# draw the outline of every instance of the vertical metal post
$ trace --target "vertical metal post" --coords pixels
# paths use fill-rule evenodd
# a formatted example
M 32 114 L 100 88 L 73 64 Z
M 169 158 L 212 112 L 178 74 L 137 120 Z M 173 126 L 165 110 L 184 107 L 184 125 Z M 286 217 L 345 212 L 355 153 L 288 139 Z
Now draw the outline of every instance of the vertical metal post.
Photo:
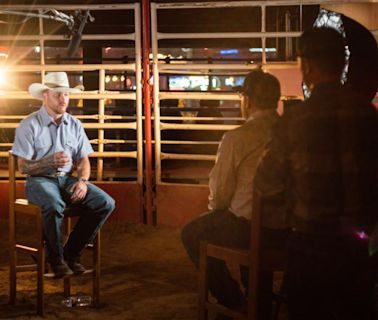
M 16 167 L 16 160 L 14 155 L 9 151 L 9 160 L 8 164 L 9 170 L 9 267 L 9 281 L 10 285 L 9 290 L 9 300 L 11 305 L 15 305 L 16 301 L 16 252 L 15 243 L 16 243 L 15 236 L 15 206 L 14 202 L 16 198 L 16 173 L 15 175 Z
M 145 203 L 146 221 L 149 225 L 153 224 L 152 195 L 152 140 L 151 117 L 151 96 L 149 78 L 150 80 L 150 63 L 149 59 L 150 49 L 150 0 L 143 0 L 142 4 L 143 42 L 142 46 L 143 58 L 143 98 L 145 122 L 145 168 L 146 172 L 145 177 Z M 160 80 L 158 79 L 154 79 L 154 84 Z
M 153 88 L 154 96 L 153 94 L 154 108 L 154 129 L 155 151 L 155 181 L 156 185 L 161 184 L 161 143 L 160 120 L 160 114 L 159 85 L 158 52 L 158 42 L 157 19 L 157 12 L 156 3 L 151 3 L 151 21 L 152 43 L 153 65 L 154 88 Z
M 43 67 L 45 64 L 45 53 L 44 40 L 42 37 L 39 41 L 40 51 L 40 63 Z M 43 36 L 44 34 L 43 22 L 43 18 L 41 17 L 39 17 L 39 35 Z M 43 69 L 41 73 L 41 80 L 43 84 L 44 82 L 45 74 L 45 70 Z M 39 10 L 39 14 L 42 15 L 43 11 L 41 10 Z
M 285 40 L 285 60 L 288 61 L 292 56 L 292 38 L 288 37 L 286 37 Z M 285 30 L 286 32 L 290 32 L 291 30 L 291 15 L 290 11 L 286 11 L 285 14 Z
M 137 177 L 137 181 L 140 191 L 140 222 L 143 222 L 144 218 L 143 205 L 143 162 L 143 115 L 142 106 L 143 108 L 142 99 L 142 55 L 141 32 L 141 9 L 139 3 L 135 3 L 134 6 L 135 28 L 135 61 L 136 65 L 135 69 L 137 86 L 136 87 L 136 111 L 137 133 L 137 171 L 138 175 Z
M 266 7 L 267 6 L 263 5 L 261 7 L 261 31 L 263 35 L 261 39 L 262 43 L 262 63 L 263 67 L 265 65 L 267 61 L 266 56 L 266 37 L 264 34 L 266 31 Z
M 139 3 L 135 3 L 134 6 L 135 30 L 135 62 L 136 84 L 137 82 L 136 91 L 136 108 L 137 136 L 137 149 L 138 155 L 137 159 L 138 165 L 137 169 L 138 173 L 138 179 L 137 177 L 138 184 L 143 185 L 143 115 L 142 106 L 143 108 L 142 99 L 142 55 L 141 32 L 141 11 Z
M 103 124 L 105 121 L 104 122 L 105 110 L 105 103 L 104 98 L 100 98 L 98 102 L 98 107 L 99 121 L 98 119 L 99 124 Z M 96 180 L 98 181 L 102 181 L 103 179 L 103 171 L 104 159 L 100 157 L 97 160 L 97 176 Z M 105 70 L 100 68 L 99 73 L 99 94 L 104 93 L 105 89 Z M 98 152 L 103 152 L 104 150 L 104 129 L 98 129 Z

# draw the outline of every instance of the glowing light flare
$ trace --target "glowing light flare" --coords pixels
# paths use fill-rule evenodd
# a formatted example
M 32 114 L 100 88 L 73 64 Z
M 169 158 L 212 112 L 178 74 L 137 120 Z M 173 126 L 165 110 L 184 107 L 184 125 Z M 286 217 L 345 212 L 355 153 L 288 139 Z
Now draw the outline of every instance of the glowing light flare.
M 9 51 L 7 47 L 4 47 L 0 46 L 0 63 L 4 64 L 6 61 L 9 55 Z
M 367 235 L 365 232 L 366 231 L 359 231 L 355 232 L 355 234 L 357 237 L 358 238 L 361 240 L 365 240 L 369 239 L 368 233 Z
M 0 87 L 2 87 L 6 84 L 7 80 L 7 74 L 6 69 L 2 68 L 0 68 Z

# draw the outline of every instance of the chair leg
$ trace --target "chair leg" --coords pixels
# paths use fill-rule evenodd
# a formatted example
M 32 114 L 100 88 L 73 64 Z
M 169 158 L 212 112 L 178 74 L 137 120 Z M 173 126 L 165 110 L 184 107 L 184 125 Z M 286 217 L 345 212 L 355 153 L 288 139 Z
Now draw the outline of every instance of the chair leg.
M 63 230 L 64 241 L 68 241 L 67 240 L 71 231 L 72 222 L 71 217 L 66 217 L 68 218 L 64 219 Z M 64 289 L 64 297 L 69 297 L 71 294 L 71 281 L 70 277 L 66 277 L 63 281 Z
M 16 256 L 17 254 L 14 245 L 10 247 L 10 267 L 9 274 L 10 290 L 10 294 L 9 292 L 10 297 L 9 302 L 11 305 L 15 305 L 16 301 Z
M 201 320 L 206 320 L 207 318 L 207 310 L 206 305 L 208 294 L 208 281 L 207 258 L 207 245 L 205 242 L 201 242 L 200 245 L 200 251 L 199 272 L 200 270 L 199 277 L 199 310 L 198 319 Z
M 14 204 L 12 201 L 9 210 L 9 266 L 9 297 L 10 297 L 9 301 L 11 305 L 15 305 L 16 299 L 16 264 L 17 256 L 15 244 L 16 240 L 15 229 L 16 231 L 15 224 L 15 215 Z
M 101 235 L 99 230 L 94 240 L 93 257 L 93 288 L 93 306 L 95 307 L 99 307 L 100 303 L 100 257 L 101 239 Z
M 41 316 L 45 315 L 44 314 L 44 259 L 44 250 L 43 245 L 42 243 L 42 248 L 39 248 L 38 253 L 37 274 L 37 314 Z
M 44 281 L 45 263 L 45 259 L 44 240 L 42 222 L 41 216 L 39 213 L 36 217 L 37 232 L 38 236 L 37 253 L 37 314 L 43 317 L 44 313 Z
M 64 297 L 69 297 L 71 294 L 71 279 L 69 277 L 65 277 L 63 281 L 64 285 Z

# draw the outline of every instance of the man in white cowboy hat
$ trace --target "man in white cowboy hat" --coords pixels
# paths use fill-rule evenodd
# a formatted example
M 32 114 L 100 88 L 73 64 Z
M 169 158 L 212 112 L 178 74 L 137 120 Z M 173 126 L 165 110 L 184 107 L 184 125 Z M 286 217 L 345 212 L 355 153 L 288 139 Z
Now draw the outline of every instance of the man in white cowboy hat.
M 66 72 L 52 72 L 46 75 L 44 84 L 38 83 L 30 84 L 29 93 L 35 98 L 43 101 L 41 108 L 22 121 L 16 131 L 15 139 L 12 150 L 18 158 L 18 168 L 21 173 L 27 174 L 26 189 L 26 196 L 30 202 L 41 206 L 47 259 L 57 279 L 73 273 L 78 274 L 85 271 L 79 260 L 82 249 L 89 243 L 114 209 L 115 205 L 114 201 L 107 193 L 87 181 L 90 176 L 90 162 L 88 156 L 93 150 L 80 121 L 66 112 L 69 100 L 69 94 L 83 90 L 82 86 L 71 89 Z M 80 207 L 80 217 L 64 246 L 62 244 L 61 227 L 65 206 L 76 205 Z M 76 167 L 77 176 L 70 175 Z

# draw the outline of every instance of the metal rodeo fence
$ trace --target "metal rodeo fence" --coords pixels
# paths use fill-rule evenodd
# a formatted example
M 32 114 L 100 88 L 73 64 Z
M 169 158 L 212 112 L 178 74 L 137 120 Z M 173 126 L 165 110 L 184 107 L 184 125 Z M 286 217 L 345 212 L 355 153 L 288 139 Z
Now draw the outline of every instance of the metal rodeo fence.
M 84 82 L 86 90 L 79 94 L 72 94 L 69 111 L 81 120 L 95 150 L 91 160 L 93 170 L 92 179 L 116 198 L 117 208 L 112 217 L 134 222 L 154 223 L 180 226 L 207 209 L 208 175 L 216 157 L 216 151 L 223 133 L 240 125 L 244 120 L 240 115 L 240 98 L 235 87 L 242 85 L 245 76 L 249 71 L 259 67 L 274 74 L 281 81 L 281 107 L 302 96 L 301 77 L 295 55 L 296 42 L 303 29 L 313 24 L 321 6 L 335 11 L 342 9 L 349 14 L 358 11 L 364 18 L 374 5 L 369 1 L 314 1 L 310 0 L 254 1 L 172 2 L 144 0 L 128 4 L 68 5 L 0 5 L 0 12 L 5 27 L 0 29 L 0 163 L 0 212 L 7 212 L 7 183 L 6 158 L 14 137 L 14 131 L 20 120 L 39 106 L 26 91 L 30 83 L 43 81 L 46 71 L 67 71 L 72 85 Z M 151 76 L 149 71 L 150 63 L 153 67 Z M 153 91 L 150 98 L 150 84 Z M 144 72 L 142 80 L 142 60 Z
M 92 174 L 92 178 L 115 197 L 118 204 L 114 217 L 125 218 L 130 221 L 142 221 L 143 173 L 143 158 L 141 64 L 141 34 L 140 7 L 138 3 L 127 4 L 78 5 L 74 7 L 67 5 L 54 5 L 53 10 L 48 4 L 32 7 L 24 5 L 0 6 L 0 12 L 4 14 L 12 14 L 16 11 L 18 15 L 28 14 L 22 23 L 31 23 L 31 17 L 38 17 L 38 24 L 36 28 L 31 27 L 27 32 L 19 31 L 12 34 L 8 29 L 6 34 L 0 34 L 0 42 L 10 44 L 8 58 L 3 64 L 1 70 L 7 74 L 8 87 L 0 89 L 3 109 L 0 115 L 1 147 L 0 157 L 5 158 L 13 140 L 14 130 L 21 119 L 34 110 L 31 96 L 26 92 L 27 84 L 43 80 L 46 72 L 55 71 L 66 71 L 72 83 L 85 81 L 91 78 L 90 88 L 79 94 L 71 94 L 70 110 L 81 120 L 95 150 L 91 157 L 92 167 L 96 169 Z M 89 47 L 91 43 L 119 43 L 121 47 L 128 46 L 135 56 L 127 58 L 131 63 L 120 60 L 112 63 L 103 60 L 93 63 L 80 52 L 73 57 L 67 57 L 65 51 L 59 48 L 67 42 L 67 35 L 61 29 L 60 21 L 47 22 L 46 17 L 50 11 L 58 15 L 59 11 L 78 13 L 80 9 L 89 15 L 89 9 L 93 16 L 105 16 L 114 18 L 114 12 L 128 14 L 133 24 L 131 32 L 125 33 L 125 28 L 118 33 L 87 33 L 80 35 L 84 44 Z M 117 78 L 132 84 L 126 88 L 121 86 L 108 89 L 108 84 Z M 40 57 L 27 60 L 33 50 Z M 72 38 L 70 45 L 75 41 L 74 46 L 78 46 L 80 39 Z M 7 212 L 6 199 L 2 199 L 1 204 Z M 12 52 L 18 51 L 17 58 L 12 59 Z M 2 180 L 0 186 L 6 189 L 6 182 Z M 72 17 L 60 12 L 60 17 Z M 68 55 L 72 55 L 72 45 L 69 51 Z M 26 84 L 25 79 L 34 80 Z M 83 24 L 80 29 L 75 32 L 82 32 Z M 48 57 L 55 54 L 54 60 Z M 127 104 L 128 113 L 124 112 Z M 91 101 L 91 108 L 87 108 Z M 128 140 L 127 135 L 133 137 Z
M 153 67 L 153 79 L 160 79 L 154 82 L 154 125 L 155 147 L 156 207 L 158 223 L 180 225 L 207 209 L 208 188 L 206 184 L 209 171 L 215 159 L 215 151 L 223 132 L 234 128 L 240 124 L 243 119 L 238 115 L 240 97 L 228 87 L 215 88 L 211 81 L 215 78 L 228 77 L 228 79 L 242 77 L 249 71 L 259 66 L 277 75 L 296 75 L 300 84 L 298 66 L 292 55 L 293 39 L 301 34 L 303 5 L 298 2 L 288 1 L 233 1 L 229 2 L 156 3 L 151 4 L 151 20 Z M 242 8 L 251 13 L 250 20 L 258 18 L 252 30 L 235 30 L 235 26 L 229 26 L 230 31 L 224 30 L 220 32 L 210 27 L 208 32 L 196 32 L 196 25 L 185 26 L 174 33 L 166 31 L 162 22 L 171 14 L 184 19 L 184 12 L 196 15 L 196 22 L 204 15 L 209 20 L 215 11 L 222 12 L 225 19 L 236 8 Z M 202 76 L 211 79 L 204 90 L 196 88 L 195 91 L 175 91 L 168 87 L 161 91 L 162 78 L 169 78 L 173 75 Z M 249 48 L 249 60 L 227 59 L 212 56 L 209 49 L 221 43 L 224 54 L 236 52 L 236 49 L 224 49 L 224 40 L 227 46 L 242 46 L 239 41 L 244 41 L 254 39 L 254 46 Z M 206 47 L 203 52 L 206 56 L 201 59 L 176 59 L 162 54 L 164 46 L 171 47 L 184 41 L 187 52 L 193 52 L 199 46 Z M 272 16 L 273 12 L 281 14 L 279 7 L 289 6 L 282 18 L 287 20 L 281 31 L 277 25 L 275 31 L 267 24 L 267 15 Z M 204 109 L 200 106 L 203 100 L 208 104 L 214 101 L 220 111 L 217 116 L 200 117 L 199 113 Z M 178 114 L 162 114 L 164 102 L 177 100 Z M 282 100 L 294 98 L 300 94 L 299 86 L 296 90 L 284 87 Z M 271 53 L 283 39 L 284 55 L 281 59 Z M 296 25 L 293 32 L 289 14 L 296 11 Z M 168 132 L 174 132 L 175 139 L 163 139 L 162 135 L 172 137 Z M 200 150 L 193 148 L 181 148 L 188 145 L 193 146 L 203 146 Z M 170 147 L 172 144 L 181 147 L 180 152 Z M 176 164 L 163 165 L 174 159 Z M 202 133 L 202 139 L 197 138 L 196 132 Z M 190 133 L 185 135 L 179 134 L 184 131 Z M 182 166 L 177 165 L 178 161 L 182 161 Z M 193 108 L 193 101 L 197 103 Z M 199 163 L 208 163 L 205 166 Z M 227 24 L 227 19 L 223 24 Z M 189 173 L 186 177 L 185 172 Z

